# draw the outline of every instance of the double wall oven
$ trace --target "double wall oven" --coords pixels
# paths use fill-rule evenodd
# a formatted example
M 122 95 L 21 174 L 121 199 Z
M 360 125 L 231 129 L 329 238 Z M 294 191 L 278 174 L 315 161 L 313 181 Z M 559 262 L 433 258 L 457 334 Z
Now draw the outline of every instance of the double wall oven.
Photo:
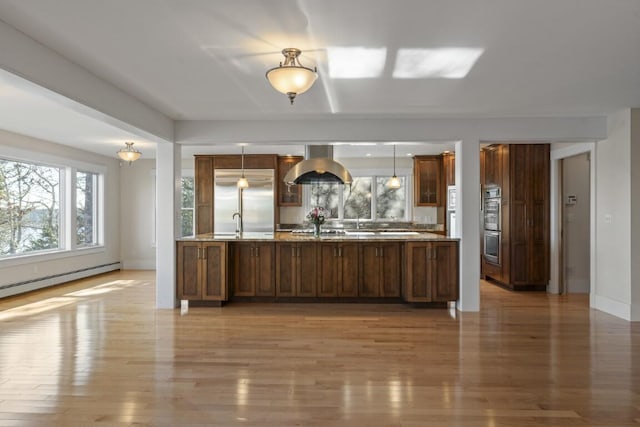
M 500 264 L 501 220 L 501 190 L 499 186 L 488 186 L 484 189 L 483 196 L 483 222 L 484 232 L 483 253 L 485 260 L 494 264 Z

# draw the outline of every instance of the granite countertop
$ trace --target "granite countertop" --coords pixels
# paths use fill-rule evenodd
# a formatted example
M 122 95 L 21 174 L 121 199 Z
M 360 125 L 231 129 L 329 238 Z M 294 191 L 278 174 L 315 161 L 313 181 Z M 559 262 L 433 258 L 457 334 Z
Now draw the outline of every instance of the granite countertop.
M 321 242 L 326 241 L 330 242 L 337 241 L 429 241 L 437 240 L 442 241 L 459 241 L 459 238 L 453 238 L 433 233 L 412 231 L 376 231 L 354 230 L 336 234 L 323 234 L 319 237 L 314 237 L 312 233 L 303 233 L 281 232 L 270 233 L 264 232 L 246 232 L 237 237 L 235 234 L 218 234 L 210 233 L 198 235 L 194 237 L 188 237 L 177 239 L 179 241 L 255 241 L 310 242 L 317 241 Z

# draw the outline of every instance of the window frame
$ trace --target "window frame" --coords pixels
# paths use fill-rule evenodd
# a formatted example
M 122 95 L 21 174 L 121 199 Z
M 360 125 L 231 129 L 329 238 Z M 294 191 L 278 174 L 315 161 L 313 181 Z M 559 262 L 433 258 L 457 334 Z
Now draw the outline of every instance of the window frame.
M 412 171 L 403 167 L 402 169 L 396 169 L 396 175 L 405 180 L 405 216 L 394 220 L 390 219 L 381 219 L 377 218 L 377 205 L 376 183 L 377 178 L 390 178 L 393 174 L 393 170 L 357 169 L 350 169 L 353 178 L 372 178 L 371 210 L 372 219 L 344 219 L 344 189 L 339 192 L 338 213 L 338 217 L 327 219 L 327 222 L 342 223 L 383 223 L 408 222 L 412 220 L 413 216 L 413 206 L 411 202 L 413 179 Z M 311 197 L 309 184 L 303 187 L 303 196 L 304 220 L 306 223 L 306 215 L 313 207 L 310 200 Z
M 103 165 L 63 158 L 51 154 L 32 151 L 2 145 L 2 159 L 17 162 L 59 168 L 60 172 L 59 195 L 59 248 L 53 249 L 41 250 L 30 252 L 0 256 L 0 267 L 6 267 L 76 256 L 82 254 L 100 253 L 105 251 L 104 215 L 105 183 L 107 176 L 107 167 Z M 97 201 L 95 211 L 97 215 L 97 241 L 95 245 L 76 245 L 76 175 L 77 171 L 97 174 Z

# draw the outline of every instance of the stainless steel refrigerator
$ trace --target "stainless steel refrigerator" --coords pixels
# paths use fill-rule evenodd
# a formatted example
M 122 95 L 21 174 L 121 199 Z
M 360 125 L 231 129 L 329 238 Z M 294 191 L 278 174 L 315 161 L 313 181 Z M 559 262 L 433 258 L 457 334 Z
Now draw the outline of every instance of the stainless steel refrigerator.
M 232 217 L 235 212 L 241 212 L 245 232 L 274 232 L 274 169 L 245 169 L 244 174 L 249 183 L 249 187 L 243 190 L 238 189 L 236 184 L 242 173 L 241 169 L 216 169 L 214 177 L 214 233 L 235 233 L 238 221 Z

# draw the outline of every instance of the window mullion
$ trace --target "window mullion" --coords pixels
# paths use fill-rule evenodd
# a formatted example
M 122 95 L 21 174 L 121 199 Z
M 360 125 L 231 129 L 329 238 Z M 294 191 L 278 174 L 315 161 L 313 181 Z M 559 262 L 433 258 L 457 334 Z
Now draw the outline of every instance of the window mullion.
M 76 249 L 77 245 L 76 238 L 77 221 L 76 217 L 77 213 L 76 198 L 76 176 L 77 170 L 74 168 L 65 168 L 65 176 L 63 180 L 64 184 L 64 195 L 65 201 L 64 205 L 65 209 L 64 215 L 65 221 L 65 225 L 63 233 L 65 244 L 65 249 L 72 250 Z

